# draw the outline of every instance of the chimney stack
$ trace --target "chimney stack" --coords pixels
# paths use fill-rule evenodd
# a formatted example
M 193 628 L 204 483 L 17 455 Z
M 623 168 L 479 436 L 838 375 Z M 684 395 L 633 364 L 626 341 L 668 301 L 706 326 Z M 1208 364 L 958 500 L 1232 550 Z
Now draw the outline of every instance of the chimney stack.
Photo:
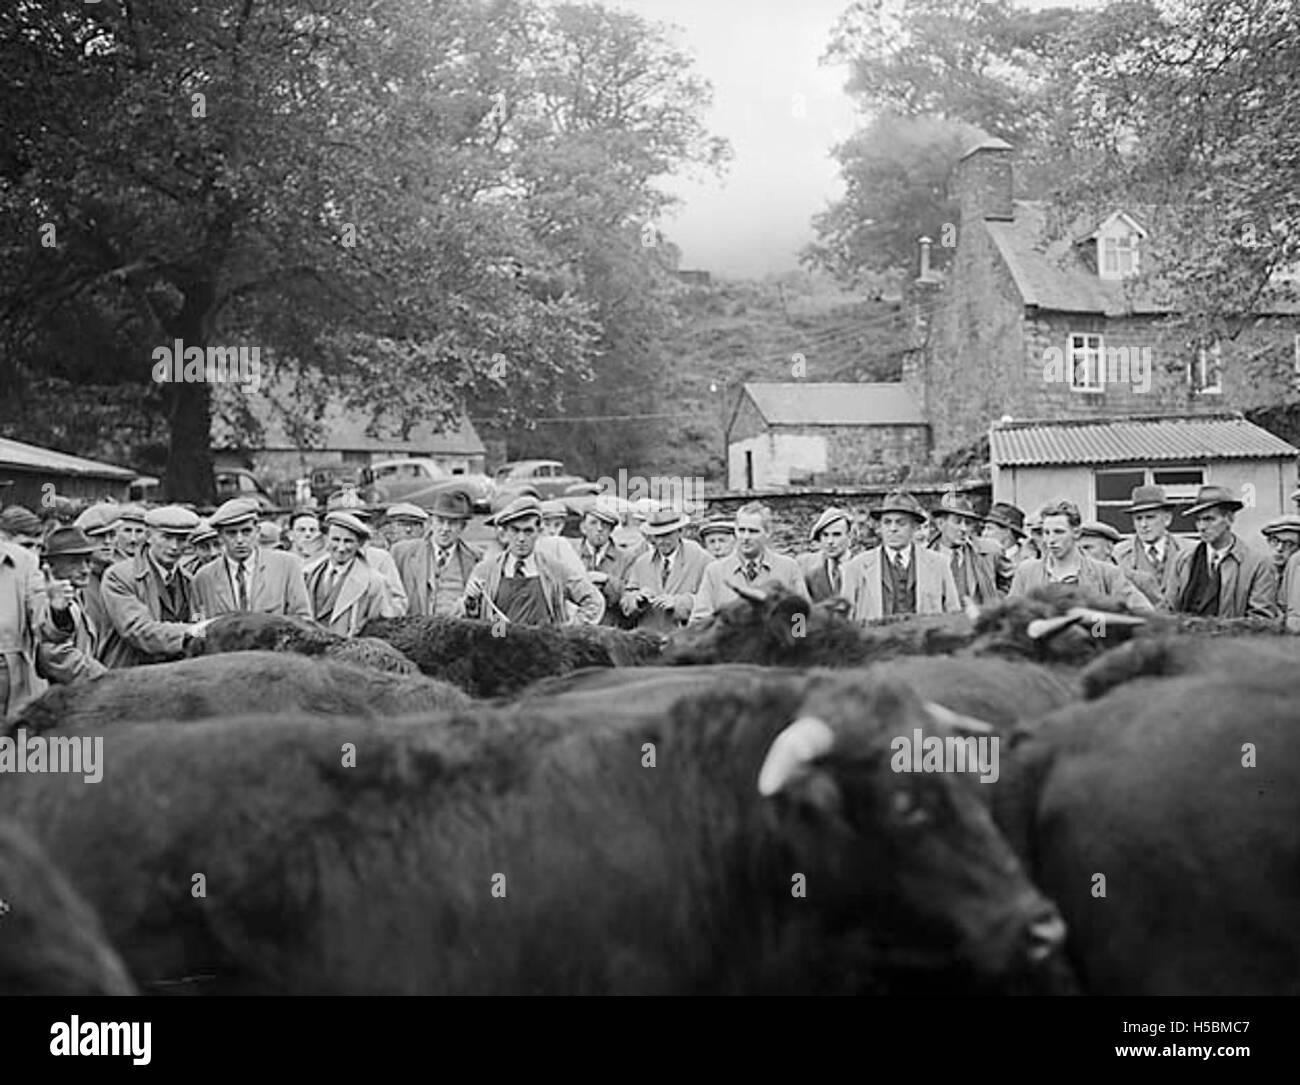
M 918 279 L 928 281 L 930 278 L 930 248 L 933 240 L 927 236 L 923 236 L 919 238 L 920 252 L 920 271 Z
M 1012 161 L 1013 147 L 1003 140 L 990 138 L 982 141 L 963 155 L 959 162 L 957 176 L 962 217 L 1009 221 L 1013 219 L 1013 180 Z

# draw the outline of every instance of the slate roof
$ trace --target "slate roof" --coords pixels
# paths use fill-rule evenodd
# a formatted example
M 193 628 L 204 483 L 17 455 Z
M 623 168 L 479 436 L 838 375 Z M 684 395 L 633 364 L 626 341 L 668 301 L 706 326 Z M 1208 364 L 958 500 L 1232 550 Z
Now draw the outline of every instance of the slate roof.
M 0 438 L 0 471 L 7 470 L 131 481 L 137 477 L 137 471 L 91 460 L 9 439 Z
M 1155 416 L 1079 421 L 1014 421 L 995 424 L 990 434 L 990 459 L 997 467 L 1217 460 L 1228 459 L 1294 459 L 1300 452 L 1294 446 L 1233 412 L 1213 415 Z
M 927 425 L 920 403 L 910 387 L 897 382 L 856 383 L 852 382 L 822 383 L 791 382 L 787 383 L 746 383 L 742 388 L 769 425 L 792 426 L 839 425 Z

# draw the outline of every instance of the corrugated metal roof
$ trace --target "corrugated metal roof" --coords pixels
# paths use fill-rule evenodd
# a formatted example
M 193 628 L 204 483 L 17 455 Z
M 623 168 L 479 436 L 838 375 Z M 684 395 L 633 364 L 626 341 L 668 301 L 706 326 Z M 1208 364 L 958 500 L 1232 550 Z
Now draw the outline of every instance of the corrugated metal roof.
M 927 425 L 918 400 L 910 388 L 900 383 L 817 383 L 791 382 L 787 383 L 746 383 L 744 389 L 766 421 L 773 425 Z
M 1014 422 L 997 424 L 990 433 L 990 456 L 997 467 L 1015 466 L 1126 463 L 1244 459 L 1294 458 L 1300 451 L 1277 436 L 1237 415 L 1211 415 L 1158 418 L 1139 418 L 1078 422 Z
M 0 470 L 10 469 L 18 471 L 113 479 L 132 480 L 138 475 L 135 471 L 8 439 L 0 438 Z

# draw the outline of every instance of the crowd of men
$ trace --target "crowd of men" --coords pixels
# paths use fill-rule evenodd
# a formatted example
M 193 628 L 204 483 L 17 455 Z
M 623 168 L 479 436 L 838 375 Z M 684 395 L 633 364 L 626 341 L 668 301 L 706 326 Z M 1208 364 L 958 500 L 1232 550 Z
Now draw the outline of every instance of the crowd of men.
M 996 503 L 982 516 L 963 495 L 948 492 L 930 513 L 905 490 L 891 493 L 865 516 L 835 506 L 821 511 L 810 531 L 807 551 L 792 557 L 774 549 L 772 514 L 758 502 L 696 525 L 682 512 L 643 501 L 628 510 L 598 498 L 582 512 L 578 538 L 564 537 L 569 506 L 522 496 L 488 519 L 497 536 L 483 551 L 462 537 L 474 514 L 466 495 L 442 493 L 429 510 L 405 503 L 389 506 L 375 524 L 353 490 L 333 494 L 323 515 L 304 508 L 278 523 L 262 519 L 253 501 L 229 500 L 205 520 L 182 506 L 93 505 L 70 526 L 46 525 L 28 509 L 13 505 L 0 512 L 0 717 L 53 683 L 80 681 L 114 668 L 181 658 L 219 615 L 249 610 L 307 619 L 343 636 L 355 636 L 372 617 L 441 615 L 540 625 L 577 622 L 666 632 L 705 625 L 728 602 L 776 584 L 813 602 L 842 598 L 853 620 L 865 622 L 901 615 L 951 612 L 1055 583 L 1123 600 L 1130 608 L 1226 617 L 1281 618 L 1288 632 L 1300 632 L 1300 515 L 1281 516 L 1261 529 L 1272 554 L 1253 548 L 1233 530 L 1242 502 L 1221 486 L 1205 486 L 1184 514 L 1196 524 L 1197 542 L 1184 541 L 1170 531 L 1177 507 L 1159 486 L 1138 486 L 1126 510 L 1134 532 L 1128 537 L 1103 522 L 1082 522 L 1078 508 L 1067 500 L 1048 505 L 1031 521 L 1013 504 Z

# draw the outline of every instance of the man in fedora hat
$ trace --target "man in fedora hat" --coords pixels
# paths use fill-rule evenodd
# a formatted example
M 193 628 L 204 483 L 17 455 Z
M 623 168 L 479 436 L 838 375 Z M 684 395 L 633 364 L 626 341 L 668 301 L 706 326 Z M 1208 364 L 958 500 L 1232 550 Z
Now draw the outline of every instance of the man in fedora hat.
M 1005 593 L 1009 588 L 1015 567 L 1037 555 L 1029 545 L 1029 536 L 1025 528 L 1025 514 L 1018 506 L 1004 502 L 994 502 L 983 519 L 982 539 L 993 542 L 998 548 L 999 556 L 997 567 L 998 590 Z
M 1224 486 L 1208 485 L 1201 487 L 1195 503 L 1185 511 L 1194 521 L 1201 541 L 1177 557 L 1169 599 L 1176 611 L 1202 616 L 1276 618 L 1277 579 L 1272 560 L 1251 549 L 1233 530 L 1234 514 L 1245 505 Z
M 712 561 L 705 568 L 688 621 L 688 627 L 697 628 L 708 624 L 722 607 L 740 598 L 738 587 L 751 592 L 763 592 L 772 585 L 781 585 L 794 595 L 808 599 L 802 570 L 795 559 L 777 553 L 770 548 L 771 514 L 765 505 L 750 502 L 736 512 L 736 550 L 729 557 Z
M 84 608 L 83 594 L 89 580 L 92 557 L 98 546 L 76 527 L 62 527 L 51 532 L 45 543 L 45 562 L 48 570 L 47 587 L 50 620 L 41 628 L 37 656 L 37 671 L 44 678 L 57 685 L 101 676 L 107 669 L 97 658 L 100 635 Z
M 542 529 L 541 504 L 535 497 L 523 496 L 512 501 L 493 518 L 504 533 L 506 550 L 480 560 L 470 575 L 460 606 L 460 613 L 468 617 L 532 625 L 563 625 L 571 619 L 566 601 L 575 605 L 571 620 L 581 624 L 599 624 L 604 612 L 604 598 L 591 582 L 567 543 L 556 539 L 552 546 L 538 545 Z
M 1300 595 L 1292 599 L 1293 592 L 1300 592 L 1300 585 L 1297 581 L 1296 570 L 1299 566 L 1291 560 L 1300 548 L 1300 515 L 1286 514 L 1267 522 L 1260 530 L 1270 549 L 1278 586 L 1275 600 L 1285 631 L 1293 633 L 1300 632 Z
M 474 569 L 483 556 L 479 550 L 465 542 L 462 536 L 472 516 L 470 497 L 458 489 L 436 493 L 429 516 L 428 533 L 424 537 L 396 542 L 391 552 L 409 602 L 408 614 L 453 616 L 458 610 L 465 588 Z
M 728 557 L 735 549 L 735 522 L 722 516 L 708 518 L 701 526 L 699 531 L 702 544 L 712 560 Z
M 370 527 L 350 511 L 337 510 L 325 516 L 326 551 L 303 567 L 311 618 L 328 630 L 343 636 L 356 636 L 370 618 L 402 616 L 384 581 L 368 560 L 369 549 L 365 545 L 372 533 Z
M 1157 585 L 1157 593 L 1154 598 L 1144 577 L 1131 577 L 1158 608 L 1167 611 L 1173 608 L 1170 599 L 1176 562 L 1180 555 L 1192 548 L 1169 531 L 1177 506 L 1167 498 L 1163 487 L 1156 485 L 1141 485 L 1134 488 L 1125 512 L 1131 517 L 1134 533 L 1132 538 L 1122 540 L 1114 549 L 1114 561 L 1127 573 L 1146 573 Z
M 181 658 L 192 639 L 202 636 L 208 620 L 195 620 L 192 578 L 179 565 L 185 541 L 197 526 L 200 518 L 190 509 L 174 505 L 151 509 L 146 515 L 147 538 L 136 555 L 111 565 L 102 578 L 102 597 L 110 623 L 100 649 L 100 660 L 110 669 Z
M 840 596 L 842 588 L 843 566 L 849 559 L 849 547 L 852 531 L 851 517 L 845 509 L 830 506 L 819 515 L 810 532 L 810 542 L 819 549 L 814 552 L 805 554 L 796 559 L 799 563 L 807 593 L 813 602 L 819 602 L 828 598 Z
M 879 507 L 881 544 L 851 558 L 845 566 L 842 595 L 850 604 L 850 618 L 860 623 L 898 615 L 952 612 L 960 610 L 961 604 L 950 563 L 938 554 L 916 544 L 916 533 L 926 520 L 925 511 L 914 496 L 904 491 L 895 491 L 887 495 Z
M 683 532 L 689 521 L 687 516 L 657 505 L 647 516 L 641 529 L 649 544 L 647 549 L 635 557 L 628 571 L 620 604 L 621 609 L 633 627 L 666 633 L 679 629 L 690 618 L 705 570 L 712 560 L 702 546 L 684 537 Z
M 200 518 L 199 524 L 188 540 L 188 551 L 181 559 L 182 566 L 192 577 L 205 565 L 220 554 L 220 544 L 217 532 L 206 518 Z
M 949 562 L 960 598 L 982 606 L 997 601 L 1000 597 L 998 586 L 998 562 L 1002 555 L 997 544 L 971 536 L 983 521 L 976 513 L 969 499 L 950 490 L 942 496 L 939 506 L 932 511 L 932 521 L 938 530 L 928 547 Z
M 1149 611 L 1153 609 L 1152 604 L 1115 564 L 1095 560 L 1079 548 L 1078 543 L 1082 529 L 1082 520 L 1078 507 L 1070 501 L 1058 501 L 1041 509 L 1044 557 L 1024 562 L 1016 570 L 1008 596 L 1024 596 L 1035 590 L 1054 584 L 1073 585 L 1085 592 L 1112 598 L 1127 605 L 1130 610 Z
M 313 616 L 299 559 L 282 551 L 258 545 L 258 505 L 250 499 L 235 498 L 224 502 L 209 518 L 209 526 L 216 530 L 222 552 L 220 557 L 206 563 L 194 575 L 193 585 L 196 608 L 207 619 L 230 613 L 255 612 L 309 619 Z
M 620 606 L 627 575 L 636 557 L 613 541 L 612 532 L 620 521 L 619 513 L 607 502 L 598 499 L 585 513 L 580 524 L 581 540 L 569 540 L 588 577 L 605 598 L 605 611 L 600 624 L 627 628 L 631 623 Z

